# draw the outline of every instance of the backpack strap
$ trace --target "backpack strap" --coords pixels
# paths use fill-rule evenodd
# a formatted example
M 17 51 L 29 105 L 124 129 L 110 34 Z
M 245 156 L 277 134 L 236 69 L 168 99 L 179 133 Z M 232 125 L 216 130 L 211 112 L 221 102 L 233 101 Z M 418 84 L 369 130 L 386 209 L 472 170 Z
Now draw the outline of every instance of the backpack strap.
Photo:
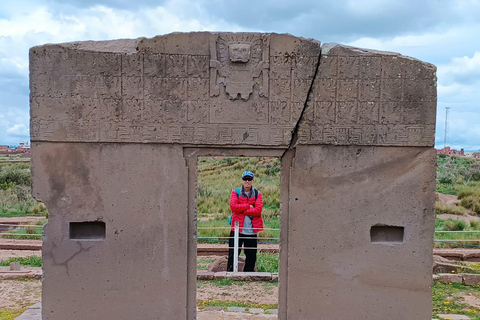
M 257 201 L 259 191 L 258 190 L 254 188 L 255 200 L 256 203 L 256 199 Z M 240 197 L 241 190 L 240 188 L 236 188 L 235 191 L 237 195 L 237 197 Z

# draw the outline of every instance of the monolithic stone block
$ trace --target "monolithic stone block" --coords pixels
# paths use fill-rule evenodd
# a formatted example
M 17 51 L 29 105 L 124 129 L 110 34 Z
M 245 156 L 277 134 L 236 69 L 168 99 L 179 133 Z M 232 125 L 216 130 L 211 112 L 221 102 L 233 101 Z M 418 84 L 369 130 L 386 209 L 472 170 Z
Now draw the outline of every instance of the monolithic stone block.
M 467 285 L 480 285 L 480 274 L 462 274 L 464 284 Z
M 435 66 L 397 54 L 329 44 L 321 46 L 318 41 L 284 34 L 199 32 L 170 34 L 149 39 L 80 42 L 40 46 L 30 49 L 32 172 L 33 195 L 47 204 L 50 216 L 43 238 L 43 320 L 118 319 L 195 319 L 196 243 L 195 179 L 197 155 L 282 156 L 282 194 L 279 317 L 287 319 L 318 319 L 319 312 L 328 320 L 361 319 L 430 319 L 431 298 L 432 239 L 434 227 L 435 135 L 436 83 Z M 272 275 L 245 273 L 241 276 L 269 281 Z M 213 274 L 214 280 L 240 276 L 221 272 Z
M 461 274 L 443 273 L 441 273 L 437 275 L 439 277 L 438 281 L 445 283 L 461 283 L 463 282 L 463 278 Z

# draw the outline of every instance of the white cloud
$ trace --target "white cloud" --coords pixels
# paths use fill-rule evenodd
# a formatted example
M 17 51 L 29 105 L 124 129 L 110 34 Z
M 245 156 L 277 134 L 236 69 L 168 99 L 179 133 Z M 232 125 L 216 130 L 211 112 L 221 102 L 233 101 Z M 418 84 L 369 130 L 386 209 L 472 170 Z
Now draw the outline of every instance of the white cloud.
M 11 135 L 21 132 L 28 134 L 28 49 L 35 45 L 73 41 L 147 37 L 178 31 L 261 31 L 286 32 L 299 36 L 312 37 L 324 42 L 334 41 L 360 47 L 397 52 L 438 65 L 438 114 L 437 137 L 444 136 L 440 133 L 445 105 L 452 107 L 450 135 L 452 141 L 479 148 L 480 94 L 477 89 L 480 84 L 480 54 L 478 47 L 480 40 L 480 0 L 460 0 L 439 4 L 437 0 L 416 1 L 347 0 L 335 2 L 323 0 L 301 0 L 289 3 L 271 0 L 250 2 L 241 1 L 175 0 L 154 1 L 102 0 L 24 0 L 20 1 L 1 1 L 0 9 L 0 139 L 11 144 L 19 139 Z
M 18 136 L 25 136 L 29 135 L 29 129 L 23 124 L 16 124 L 6 130 L 7 133 L 10 134 Z

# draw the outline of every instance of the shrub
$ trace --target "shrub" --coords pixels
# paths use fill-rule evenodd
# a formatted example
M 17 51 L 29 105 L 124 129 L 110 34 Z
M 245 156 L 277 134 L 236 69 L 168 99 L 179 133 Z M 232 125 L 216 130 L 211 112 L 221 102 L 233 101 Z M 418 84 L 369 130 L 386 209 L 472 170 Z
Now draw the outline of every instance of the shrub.
M 458 193 L 458 198 L 461 199 L 468 196 L 473 196 L 479 198 L 480 198 L 480 188 L 473 186 L 467 186 L 462 188 L 461 188 Z
M 257 270 L 258 272 L 262 272 L 277 273 L 278 271 L 278 254 L 264 253 L 258 253 L 257 256 Z
M 480 220 L 472 220 L 471 222 L 470 220 L 470 225 L 472 229 L 476 230 L 480 230 Z
M 30 186 L 30 172 L 29 167 L 22 166 L 18 164 L 11 165 L 5 166 L 0 167 L 0 186 L 4 191 L 17 185 L 26 186 Z
M 445 221 L 444 226 L 446 228 L 451 231 L 464 231 L 468 226 L 466 222 L 459 220 L 458 220 L 449 219 Z
M 466 208 L 469 208 L 474 212 L 478 214 L 480 214 L 480 197 L 472 196 L 474 195 L 468 195 L 470 196 L 463 197 L 461 200 L 461 205 Z
M 11 262 L 20 262 L 20 264 L 24 266 L 37 267 L 41 267 L 42 265 L 42 259 L 41 257 L 33 256 L 30 256 L 26 257 L 13 257 L 6 260 L 0 261 L 0 266 L 9 266 Z
M 436 214 L 449 214 L 460 215 L 464 215 L 466 210 L 464 207 L 453 205 L 448 205 L 437 202 L 435 204 L 435 208 Z
M 451 177 L 447 177 L 443 176 L 445 177 L 440 177 L 438 180 L 439 183 L 444 184 L 451 184 L 453 183 L 453 179 Z

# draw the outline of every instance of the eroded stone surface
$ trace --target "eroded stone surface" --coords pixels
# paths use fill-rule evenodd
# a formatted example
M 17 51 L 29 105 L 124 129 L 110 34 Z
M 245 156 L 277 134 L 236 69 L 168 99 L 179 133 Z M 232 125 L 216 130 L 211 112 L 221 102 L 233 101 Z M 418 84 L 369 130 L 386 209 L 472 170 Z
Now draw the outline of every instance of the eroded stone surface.
M 195 319 L 196 266 L 195 166 L 200 149 L 204 155 L 282 155 L 282 194 L 279 313 L 281 319 L 317 319 L 319 312 L 327 319 L 430 319 L 431 278 L 434 219 L 434 180 L 436 154 L 433 148 L 436 95 L 434 66 L 401 55 L 333 45 L 321 47 L 318 41 L 277 34 L 227 33 L 204 33 L 174 34 L 147 39 L 70 43 L 35 47 L 30 50 L 31 96 L 32 183 L 34 196 L 47 204 L 50 216 L 43 238 L 43 320 L 118 319 Z M 372 226 L 379 232 L 399 231 L 395 237 L 375 235 L 381 242 L 372 241 Z M 223 280 L 230 275 L 221 271 L 212 277 Z M 70 223 L 76 223 L 73 238 Z
M 313 96 L 305 112 L 299 132 L 299 142 L 303 144 L 366 145 L 433 146 L 436 114 L 436 70 L 434 66 L 412 58 L 393 53 L 361 49 L 334 44 L 323 44 L 319 68 L 313 86 Z
M 194 33 L 190 34 L 172 34 L 138 41 L 138 51 L 131 52 L 131 40 L 126 40 L 124 52 L 108 51 L 111 46 L 109 42 L 50 45 L 31 48 L 32 141 L 135 142 L 222 145 L 244 145 L 287 146 L 304 104 L 316 70 L 320 51 L 320 43 L 287 35 L 240 33 Z M 118 41 L 115 47 L 122 47 Z

